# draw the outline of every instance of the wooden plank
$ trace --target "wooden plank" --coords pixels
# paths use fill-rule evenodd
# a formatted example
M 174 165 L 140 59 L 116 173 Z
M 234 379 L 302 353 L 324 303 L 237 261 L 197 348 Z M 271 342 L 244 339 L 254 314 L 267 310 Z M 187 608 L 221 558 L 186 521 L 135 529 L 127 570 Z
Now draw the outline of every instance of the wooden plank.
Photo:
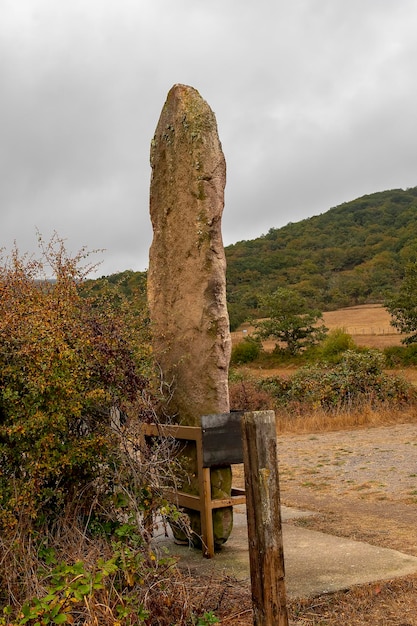
M 172 437 L 176 439 L 187 440 L 195 440 L 200 437 L 200 433 L 201 429 L 198 427 L 185 426 L 173 424 L 154 424 L 156 423 L 148 424 L 145 423 L 141 425 L 142 432 L 144 436 L 149 436 Z
M 199 496 L 177 491 L 167 489 L 164 490 L 164 494 L 170 502 L 180 506 L 195 510 L 200 512 L 204 504 Z M 208 508 L 212 509 L 245 504 L 246 500 L 245 492 L 242 490 L 242 495 L 233 495 L 233 489 L 232 491 L 232 496 L 228 498 L 217 499 L 209 501 Z
M 254 617 L 254 626 L 289 626 L 286 606 L 285 576 L 280 505 L 277 445 L 275 415 L 273 411 L 246 412 L 242 419 L 242 426 L 247 512 L 251 582 Z
M 211 508 L 213 509 L 240 505 L 246 503 L 246 496 L 230 496 L 232 497 L 213 500 L 211 502 Z
M 230 412 L 232 413 L 214 414 L 205 415 L 201 417 L 201 425 L 203 445 L 203 467 L 221 466 L 239 464 L 243 463 L 243 453 L 241 427 L 241 421 L 243 412 Z
M 203 554 L 206 558 L 210 558 L 214 557 L 214 534 L 212 512 L 211 487 L 211 483 L 210 468 L 204 468 L 204 467 L 199 470 L 202 477 L 202 486 L 200 491 L 203 504 L 202 510 L 200 514 L 202 539 L 202 546 Z
M 184 507 L 201 512 L 203 504 L 199 495 L 190 494 L 183 492 L 175 491 L 167 489 L 167 490 L 162 491 L 168 500 L 177 506 Z

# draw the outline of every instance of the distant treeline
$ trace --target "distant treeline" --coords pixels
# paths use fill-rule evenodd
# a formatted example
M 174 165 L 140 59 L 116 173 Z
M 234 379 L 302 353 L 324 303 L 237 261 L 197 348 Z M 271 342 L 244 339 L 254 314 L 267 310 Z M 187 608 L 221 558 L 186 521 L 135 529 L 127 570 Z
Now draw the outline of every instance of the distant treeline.
M 371 194 L 332 208 L 323 214 L 277 229 L 272 227 L 267 234 L 252 240 L 239 242 L 226 248 L 227 268 L 227 297 L 232 330 L 248 319 L 263 316 L 259 303 L 262 295 L 282 287 L 290 287 L 309 299 L 312 307 L 329 310 L 366 303 L 383 302 L 387 295 L 397 289 L 403 277 L 406 264 L 417 260 L 417 187 L 405 190 L 397 189 Z M 108 277 L 109 281 L 119 284 L 128 296 L 135 294 L 145 296 L 146 273 L 127 271 Z

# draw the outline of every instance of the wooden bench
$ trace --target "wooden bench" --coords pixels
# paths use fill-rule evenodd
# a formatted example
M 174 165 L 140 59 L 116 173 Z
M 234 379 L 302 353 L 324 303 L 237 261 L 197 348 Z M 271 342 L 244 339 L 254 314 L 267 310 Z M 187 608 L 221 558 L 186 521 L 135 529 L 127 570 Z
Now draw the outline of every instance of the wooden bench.
M 201 427 L 181 426 L 183 425 L 143 424 L 142 432 L 145 437 L 171 437 L 177 440 L 194 441 L 196 446 L 199 495 L 194 495 L 183 492 L 175 491 L 168 492 L 168 496 L 177 506 L 199 511 L 201 520 L 202 550 L 205 557 L 210 558 L 214 557 L 214 538 L 212 513 L 214 509 L 238 505 L 247 503 L 244 489 L 232 488 L 230 497 L 219 499 L 211 499 L 211 491 L 210 468 L 226 466 L 243 463 L 243 454 L 241 426 L 242 411 L 229 413 L 205 415 L 201 417 Z

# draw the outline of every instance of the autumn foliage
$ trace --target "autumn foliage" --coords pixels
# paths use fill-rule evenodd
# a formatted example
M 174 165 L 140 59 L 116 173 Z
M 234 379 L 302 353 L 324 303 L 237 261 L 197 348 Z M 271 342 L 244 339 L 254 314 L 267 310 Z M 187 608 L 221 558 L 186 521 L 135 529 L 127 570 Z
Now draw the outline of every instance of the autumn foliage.
M 117 307 L 106 293 L 93 297 L 84 293 L 84 280 L 92 264 L 83 265 L 87 256 L 84 250 L 73 258 L 66 253 L 63 241 L 56 236 L 47 245 L 40 239 L 41 259 L 22 257 L 15 248 L 10 258 L 4 259 L 0 269 L 0 470 L 1 526 L 12 528 L 22 516 L 41 523 L 47 515 L 61 513 L 81 497 L 87 502 L 99 474 L 105 481 L 103 468 L 108 466 L 114 439 L 110 427 L 110 412 L 113 406 L 125 411 L 145 386 L 147 381 L 140 373 L 140 356 L 134 349 L 135 323 L 127 324 L 127 313 L 121 301 Z
M 148 446 L 140 435 L 140 421 L 156 418 L 159 378 L 154 384 L 144 292 L 128 301 L 119 287 L 104 279 L 98 284 L 86 279 L 92 267 L 85 249 L 71 257 L 57 235 L 47 244 L 39 237 L 40 259 L 20 255 L 18 249 L 0 261 L 0 626 L 13 626 L 54 624 L 153 625 L 214 623 L 214 618 L 197 597 L 192 600 L 174 559 L 162 554 L 152 542 L 152 532 L 169 520 L 188 528 L 182 514 L 164 498 L 164 485 L 172 481 L 176 445 L 164 441 Z

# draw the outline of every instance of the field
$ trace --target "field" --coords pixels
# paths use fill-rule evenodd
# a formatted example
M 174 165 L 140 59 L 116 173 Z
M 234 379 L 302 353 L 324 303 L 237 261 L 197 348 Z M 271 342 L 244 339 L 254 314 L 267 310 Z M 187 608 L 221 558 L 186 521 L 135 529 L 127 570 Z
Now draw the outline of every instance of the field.
M 362 305 L 323 313 L 324 325 L 330 330 L 337 328 L 342 328 L 352 336 L 357 345 L 382 349 L 389 346 L 401 344 L 401 336 L 399 332 L 390 325 L 390 316 L 386 309 L 380 305 Z
M 342 328 L 352 336 L 357 345 L 382 349 L 389 346 L 401 344 L 401 335 L 390 324 L 390 316 L 386 309 L 381 305 L 377 304 L 370 304 L 346 308 L 323 313 L 324 324 L 330 330 L 337 328 Z M 236 343 L 252 333 L 254 329 L 248 324 L 243 324 L 236 332 L 232 333 L 232 341 Z M 274 344 L 271 340 L 263 343 L 264 349 L 268 351 L 273 349 Z
M 357 345 L 382 350 L 387 347 L 401 345 L 401 340 L 403 336 L 390 325 L 390 316 L 384 307 L 378 304 L 370 304 L 346 308 L 323 313 L 325 327 L 330 331 L 340 327 L 350 334 Z M 243 369 L 248 371 L 252 374 L 260 377 L 277 375 L 288 376 L 294 373 L 294 367 L 282 367 L 270 369 L 259 369 L 248 367 Z M 253 333 L 254 328 L 248 324 L 243 324 L 238 330 L 232 333 L 232 343 L 235 344 Z M 417 368 L 408 368 L 397 371 L 411 382 L 417 385 Z M 272 351 L 275 345 L 273 341 L 264 341 L 263 345 L 264 351 Z

